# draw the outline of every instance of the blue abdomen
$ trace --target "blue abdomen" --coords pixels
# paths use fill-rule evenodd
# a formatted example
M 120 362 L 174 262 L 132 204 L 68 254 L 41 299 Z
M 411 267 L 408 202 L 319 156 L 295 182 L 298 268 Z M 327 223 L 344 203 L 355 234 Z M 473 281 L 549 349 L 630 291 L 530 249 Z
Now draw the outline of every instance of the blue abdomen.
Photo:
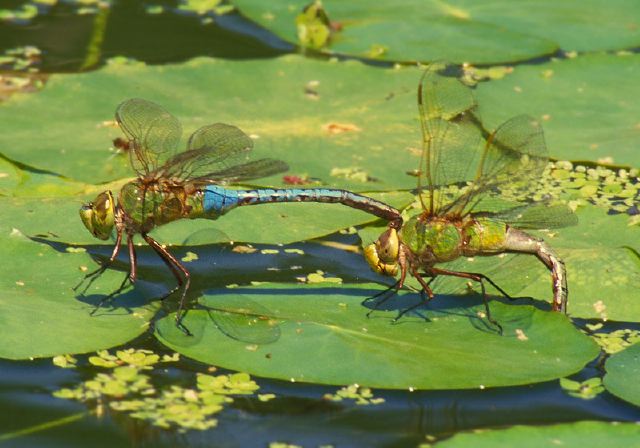
M 401 219 L 398 211 L 388 205 L 370 198 L 344 190 L 319 188 L 299 189 L 272 189 L 238 190 L 228 189 L 218 185 L 209 185 L 202 190 L 203 198 L 203 207 L 205 215 L 210 218 L 215 218 L 238 206 L 253 205 L 278 202 L 301 202 L 340 203 L 364 211 L 388 220 L 397 220 Z
M 210 185 L 205 188 L 203 192 L 203 206 L 205 214 L 217 216 L 221 215 L 238 205 L 238 191 L 236 190 L 229 189 L 216 185 Z

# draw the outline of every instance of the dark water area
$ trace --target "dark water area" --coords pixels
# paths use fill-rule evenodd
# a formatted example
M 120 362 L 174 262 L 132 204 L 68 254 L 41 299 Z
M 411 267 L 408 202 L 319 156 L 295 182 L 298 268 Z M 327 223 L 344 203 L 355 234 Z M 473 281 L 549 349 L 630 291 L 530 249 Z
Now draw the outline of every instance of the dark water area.
M 120 1 L 96 14 L 78 15 L 74 6 L 63 3 L 50 7 L 40 7 L 40 14 L 28 22 L 22 21 L 0 23 L 0 53 L 16 47 L 34 46 L 42 50 L 42 61 L 38 69 L 45 73 L 68 72 L 98 68 L 108 59 L 117 56 L 122 56 L 150 64 L 178 63 L 195 57 L 206 56 L 236 60 L 247 59 L 270 58 L 295 51 L 295 47 L 254 24 L 237 13 L 215 16 L 213 23 L 202 24 L 199 15 L 175 12 L 175 2 L 154 2 L 154 6 L 165 4 L 165 12 L 158 14 L 148 14 L 145 9 L 146 3 L 137 1 Z M 92 39 L 100 39 L 100 53 L 94 63 L 87 67 L 86 62 L 91 51 Z M 3 8 L 10 9 L 11 4 L 2 4 Z

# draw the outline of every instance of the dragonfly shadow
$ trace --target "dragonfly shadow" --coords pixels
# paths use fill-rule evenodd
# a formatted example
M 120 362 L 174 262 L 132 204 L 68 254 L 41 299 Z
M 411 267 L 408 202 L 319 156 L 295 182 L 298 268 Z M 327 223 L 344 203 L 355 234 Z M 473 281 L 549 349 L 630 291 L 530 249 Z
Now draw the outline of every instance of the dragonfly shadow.
M 190 309 L 204 311 L 208 328 L 212 324 L 232 339 L 250 343 L 266 343 L 279 337 L 277 326 L 265 323 L 272 314 L 247 297 L 277 294 L 284 297 L 341 294 L 359 298 L 363 305 L 363 317 L 369 309 L 372 317 L 389 319 L 389 315 L 377 311 L 395 311 L 399 314 L 422 301 L 420 295 L 403 291 L 387 300 L 385 295 L 372 299 L 388 285 L 366 288 L 349 286 L 282 289 L 264 285 L 260 288 L 240 286 L 234 289 L 234 294 L 244 295 L 251 302 L 249 307 L 238 303 L 227 309 L 195 300 L 205 294 L 211 296 L 229 294 L 229 290 L 221 286 L 232 283 L 246 284 L 250 280 L 292 283 L 302 273 L 320 269 L 330 272 L 338 272 L 345 281 L 379 281 L 384 278 L 370 271 L 359 254 L 349 254 L 316 244 L 300 243 L 288 246 L 303 252 L 284 253 L 280 247 L 271 245 L 253 245 L 256 251 L 250 254 L 234 252 L 229 245 L 221 244 L 176 247 L 171 250 L 179 260 L 190 251 L 197 253 L 199 258 L 186 264 L 192 275 L 192 283 L 187 302 Z M 161 297 L 172 287 L 173 278 L 162 262 L 149 247 L 138 247 L 138 278 L 135 288 L 128 287 L 103 304 L 94 315 L 109 315 L 117 312 L 132 313 L 134 309 Z M 486 322 L 476 315 L 473 307 L 482 304 L 481 296 L 472 294 L 438 294 L 433 301 L 416 307 L 397 320 L 398 325 L 412 321 L 404 317 L 421 317 L 426 320 L 438 315 L 454 315 L 466 317 L 484 327 Z M 549 302 L 527 298 L 518 298 L 514 300 L 491 296 L 491 302 L 498 301 L 512 305 L 527 304 L 546 311 L 550 309 Z M 104 245 L 82 246 L 98 264 L 107 261 L 113 249 Z M 121 254 L 108 269 L 118 271 L 123 279 L 130 269 L 127 257 Z M 33 241 L 46 244 L 60 252 L 67 253 L 69 248 L 77 246 L 32 236 Z M 98 294 L 78 294 L 76 299 L 94 307 L 106 297 Z M 162 302 L 165 313 L 177 306 L 177 301 L 171 296 Z M 262 254 L 262 248 L 280 249 L 278 254 Z M 242 326 L 263 329 L 253 333 L 243 330 Z M 303 266 L 303 271 L 288 269 L 296 265 Z M 361 277 L 362 273 L 369 273 L 368 277 Z M 243 320 L 251 325 L 240 325 Z M 244 314 L 245 309 L 254 310 Z
M 77 300 L 92 307 L 91 315 L 95 316 L 107 316 L 114 315 L 133 314 L 135 308 L 139 308 L 145 305 L 148 301 L 141 295 L 134 290 L 119 293 L 119 294 L 105 301 L 105 295 L 101 294 L 94 294 L 88 295 L 80 294 L 76 296 Z
M 393 323 L 397 325 L 412 323 L 411 317 L 418 317 L 428 322 L 436 318 L 444 316 L 458 316 L 468 319 L 473 326 L 479 330 L 495 333 L 497 329 L 486 317 L 484 312 L 482 294 L 437 294 L 431 301 L 425 301 L 420 293 L 397 295 L 390 291 L 388 293 L 363 302 L 363 306 L 370 309 L 370 317 L 376 318 L 376 312 L 388 312 L 393 311 L 398 312 Z M 492 303 L 498 302 L 512 306 L 531 306 L 542 311 L 550 311 L 551 307 L 548 302 L 527 297 L 508 298 L 504 297 L 488 296 L 490 311 Z M 501 315 L 497 318 L 501 327 L 522 326 L 527 327 L 528 323 L 523 321 L 522 317 L 515 315 L 511 317 L 505 315 Z M 380 318 L 388 318 L 385 314 Z
M 165 319 L 157 318 L 154 323 L 156 330 L 161 337 L 176 345 L 183 346 L 193 346 L 199 344 L 207 331 L 218 331 L 228 338 L 242 343 L 256 345 L 265 345 L 273 343 L 280 339 L 281 333 L 280 324 L 282 320 L 277 317 L 266 307 L 243 295 L 224 295 L 224 300 L 220 300 L 221 291 L 209 290 L 204 291 L 198 302 L 184 313 L 182 323 L 189 331 L 190 335 L 187 335 L 173 324 L 173 319 Z M 167 316 L 164 312 L 162 317 Z

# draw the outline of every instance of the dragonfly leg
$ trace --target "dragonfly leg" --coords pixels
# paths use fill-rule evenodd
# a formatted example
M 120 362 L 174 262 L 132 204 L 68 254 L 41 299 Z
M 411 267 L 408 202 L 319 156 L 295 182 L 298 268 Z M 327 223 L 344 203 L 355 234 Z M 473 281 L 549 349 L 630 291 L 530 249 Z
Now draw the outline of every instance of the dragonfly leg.
M 505 291 L 496 283 L 489 277 L 484 274 L 480 273 L 470 273 L 474 276 L 479 278 L 483 281 L 487 281 L 490 284 L 497 290 L 506 298 L 510 300 L 518 300 L 515 298 L 510 295 Z M 482 282 L 474 278 L 468 277 L 462 277 L 465 278 L 470 278 L 475 281 Z M 441 274 L 444 275 L 454 275 L 452 274 Z M 450 272 L 458 272 L 456 271 L 447 271 Z M 434 269 L 439 269 L 437 268 L 431 268 Z
M 127 242 L 130 264 L 130 272 L 128 277 L 132 284 L 135 283 L 137 276 L 137 256 L 136 254 L 132 235 L 127 235 Z
M 182 324 L 182 320 L 184 316 L 184 311 L 186 295 L 190 285 L 190 275 L 186 268 L 169 252 L 156 241 L 148 235 L 143 233 L 142 236 L 145 240 L 154 250 L 171 270 L 179 285 L 168 293 L 165 298 L 180 288 L 182 288 L 182 292 L 179 303 L 178 309 L 176 313 L 176 326 L 184 333 L 189 336 L 193 336 L 187 327 Z
M 77 291 L 86 281 L 86 286 L 82 289 L 81 294 L 83 294 L 88 290 L 92 283 L 104 273 L 111 265 L 115 260 L 119 252 L 122 239 L 122 231 L 119 230 L 117 233 L 115 245 L 113 249 L 112 253 L 109 259 L 105 262 L 97 269 L 85 275 L 81 281 L 73 288 L 73 291 Z
M 422 300 L 415 304 L 401 311 L 397 317 L 393 319 L 393 322 L 396 322 L 406 314 L 426 303 L 434 298 L 434 294 L 430 286 L 430 285 L 436 277 L 436 275 L 425 274 L 431 277 L 429 281 L 425 282 L 423 277 L 416 269 L 412 267 L 411 271 L 412 275 L 420 284 L 422 288 L 420 292 L 421 298 Z
M 101 299 L 89 315 L 94 315 L 97 310 L 101 308 L 104 304 L 112 300 L 112 299 L 126 288 L 128 283 L 135 284 L 136 276 L 136 254 L 131 235 L 127 235 L 127 242 L 130 264 L 130 272 L 123 280 L 119 287 L 114 291 Z
M 508 295 L 484 274 L 454 271 L 433 267 L 428 271 L 435 275 L 446 275 L 469 279 L 478 282 L 481 287 L 482 295 L 486 313 L 486 317 L 489 322 L 499 329 L 499 334 L 503 335 L 503 328 L 496 320 L 492 318 L 484 284 L 485 279 L 503 294 L 508 297 Z

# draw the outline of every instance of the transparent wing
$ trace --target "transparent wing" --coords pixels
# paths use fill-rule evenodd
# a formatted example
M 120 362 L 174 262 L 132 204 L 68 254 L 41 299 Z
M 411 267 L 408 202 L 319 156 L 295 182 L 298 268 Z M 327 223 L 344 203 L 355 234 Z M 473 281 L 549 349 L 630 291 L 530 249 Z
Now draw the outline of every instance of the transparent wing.
M 424 185 L 428 193 L 425 197 L 421 195 L 423 208 L 430 214 L 460 217 L 470 213 L 488 196 L 499 196 L 503 191 L 518 192 L 524 200 L 529 196 L 548 162 L 547 150 L 541 125 L 538 120 L 526 115 L 518 116 L 507 121 L 493 132 L 487 131 L 479 117 L 476 108 L 477 104 L 471 89 L 457 78 L 452 68 L 441 63 L 431 66 L 424 74 L 418 87 L 418 103 L 423 136 L 423 148 L 419 181 L 419 189 Z
M 237 127 L 221 123 L 217 123 L 200 128 L 194 132 L 188 142 L 187 151 L 177 154 L 160 169 L 159 176 L 172 179 L 177 182 L 216 183 L 220 184 L 260 178 L 288 170 L 288 166 L 283 162 L 271 159 L 262 159 L 254 161 L 248 161 L 248 157 L 253 147 L 253 141 Z
M 490 215 L 491 218 L 504 222 L 514 227 L 522 229 L 556 229 L 575 225 L 579 222 L 577 216 L 567 205 L 530 204 L 513 207 Z
M 485 195 L 499 195 L 501 190 L 519 191 L 524 198 L 536 184 L 548 163 L 547 151 L 542 128 L 538 121 L 528 115 L 521 115 L 513 118 L 504 123 L 494 132 L 488 135 L 485 140 L 484 148 L 480 151 L 480 159 L 476 166 L 476 173 L 475 177 L 463 194 L 443 208 L 444 213 L 460 216 L 470 213 Z
M 177 146 L 182 134 L 182 129 L 179 121 L 162 107 L 152 102 L 137 98 L 124 101 L 119 105 L 116 111 L 116 119 L 127 138 L 131 149 L 130 156 L 131 165 L 141 178 L 156 170 L 175 154 Z
M 440 214 L 445 202 L 445 196 L 436 194 L 440 188 L 473 180 L 475 160 L 479 158 L 479 146 L 482 139 L 481 128 L 474 113 L 477 105 L 470 89 L 458 79 L 448 73 L 449 68 L 440 64 L 434 64 L 423 74 L 418 89 L 418 105 L 423 139 L 421 165 L 419 172 L 418 189 L 426 188 L 428 203 L 423 200 L 423 207 L 431 214 Z
M 261 159 L 249 162 L 224 169 L 220 171 L 209 173 L 208 174 L 194 179 L 194 183 L 207 183 L 223 184 L 251 180 L 269 176 L 287 171 L 289 168 L 285 162 L 273 159 Z

